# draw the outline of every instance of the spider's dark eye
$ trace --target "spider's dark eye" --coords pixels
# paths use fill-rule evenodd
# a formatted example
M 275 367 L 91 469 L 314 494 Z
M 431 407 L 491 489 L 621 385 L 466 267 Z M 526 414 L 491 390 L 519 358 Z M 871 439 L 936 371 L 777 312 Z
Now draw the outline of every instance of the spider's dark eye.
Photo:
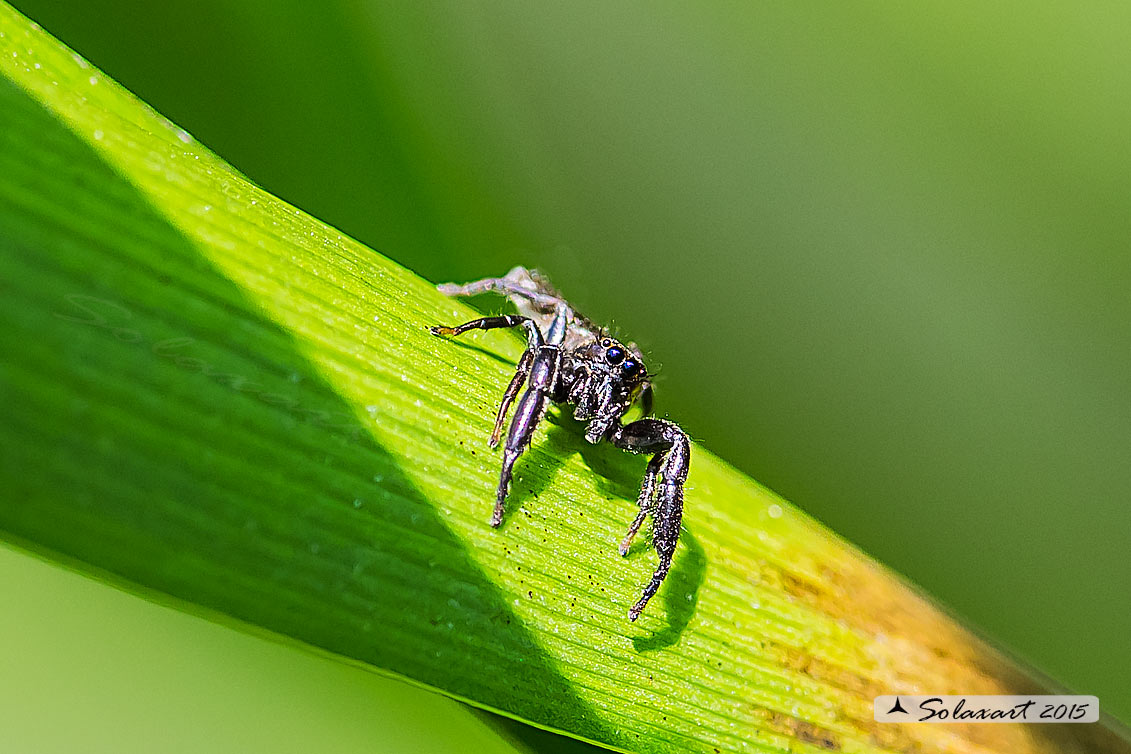
M 616 346 L 612 346 L 607 349 L 605 355 L 606 361 L 610 364 L 614 365 L 623 361 L 625 357 L 624 350 Z
M 622 363 L 622 368 L 626 375 L 634 375 L 640 371 L 641 364 L 633 359 L 629 358 Z
M 607 348 L 611 345 L 611 341 L 610 340 L 606 338 L 601 341 L 601 346 L 605 348 Z

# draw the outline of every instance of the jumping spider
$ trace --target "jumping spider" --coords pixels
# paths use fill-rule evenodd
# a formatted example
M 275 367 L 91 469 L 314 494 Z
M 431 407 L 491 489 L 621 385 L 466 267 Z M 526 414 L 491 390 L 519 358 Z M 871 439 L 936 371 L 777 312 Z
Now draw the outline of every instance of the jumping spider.
M 505 277 L 484 279 L 461 285 L 444 283 L 437 288 L 448 296 L 469 296 L 492 291 L 510 299 L 520 314 L 483 317 L 457 326 L 432 326 L 433 335 L 458 335 L 467 331 L 523 326 L 527 335 L 527 347 L 518 362 L 516 372 L 504 394 L 488 444 L 493 448 L 499 444 L 506 415 L 524 383 L 529 383 L 519 402 L 505 442 L 503 463 L 491 525 L 500 526 L 515 460 L 529 447 L 534 432 L 550 402 L 574 405 L 574 418 L 587 423 L 584 439 L 595 444 L 605 440 L 628 452 L 654 454 L 647 466 L 638 500 L 639 511 L 619 548 L 623 557 L 649 512 L 653 519 L 653 544 L 660 562 L 642 595 L 627 615 L 634 622 L 663 582 L 669 570 L 680 533 L 683 504 L 683 489 L 690 463 L 690 439 L 675 423 L 651 417 L 652 385 L 640 352 L 634 343 L 621 344 L 576 311 L 554 290 L 547 279 L 536 271 L 515 267 Z M 645 417 L 625 425 L 620 420 L 638 398 Z

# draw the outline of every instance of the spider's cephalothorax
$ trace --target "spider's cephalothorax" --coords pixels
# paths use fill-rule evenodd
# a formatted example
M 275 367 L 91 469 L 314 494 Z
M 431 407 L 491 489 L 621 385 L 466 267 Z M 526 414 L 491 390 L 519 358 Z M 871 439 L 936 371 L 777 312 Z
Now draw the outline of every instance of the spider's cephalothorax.
M 471 329 L 489 329 L 522 326 L 527 333 L 527 347 L 504 394 L 489 442 L 492 448 L 498 445 L 508 410 L 524 384 L 528 385 L 517 405 L 504 446 L 504 458 L 491 525 L 498 526 L 501 521 L 515 461 L 529 447 L 534 430 L 551 402 L 573 404 L 575 418 L 587 423 L 585 439 L 592 444 L 607 440 L 617 447 L 635 453 L 651 453 L 638 500 L 639 511 L 619 549 L 626 556 L 632 540 L 650 512 L 653 518 L 653 544 L 660 562 L 638 602 L 629 610 L 629 620 L 635 620 L 661 585 L 670 568 L 681 527 L 684 485 L 690 462 L 690 443 L 686 434 L 673 422 L 649 417 L 652 400 L 651 381 L 638 348 L 633 343 L 623 344 L 608 336 L 569 305 L 538 272 L 516 267 L 503 278 L 489 278 L 462 285 L 446 284 L 437 287 L 448 296 L 467 296 L 491 291 L 509 297 L 520 314 L 484 317 L 456 326 L 432 326 L 434 335 L 458 335 Z M 625 425 L 621 419 L 638 398 L 645 417 Z

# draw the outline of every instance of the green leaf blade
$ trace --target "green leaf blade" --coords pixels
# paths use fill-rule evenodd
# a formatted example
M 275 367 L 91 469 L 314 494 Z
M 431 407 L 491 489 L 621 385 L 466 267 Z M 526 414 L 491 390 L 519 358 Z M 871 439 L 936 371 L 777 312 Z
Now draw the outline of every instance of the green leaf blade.
M 642 547 L 623 560 L 615 548 L 631 513 L 643 463 L 607 447 L 586 448 L 570 420 L 553 415 L 519 470 L 506 524 L 497 532 L 486 525 L 499 460 L 484 445 L 496 401 L 522 345 L 506 334 L 484 334 L 461 344 L 431 338 L 425 326 L 474 316 L 424 281 L 251 185 L 224 163 L 6 7 L 2 7 L 0 176 L 3 310 L 4 457 L 0 471 L 10 498 L 0 509 L 0 533 L 15 542 L 88 564 L 96 571 L 523 719 L 612 747 L 643 751 L 910 750 L 951 745 L 965 751 L 1052 751 L 1062 743 L 1006 729 L 971 731 L 875 725 L 871 720 L 871 696 L 911 684 L 940 692 L 1019 693 L 1040 684 L 884 570 L 782 501 L 699 448 L 695 451 L 683 545 L 668 584 L 636 625 L 624 619 L 654 563 Z

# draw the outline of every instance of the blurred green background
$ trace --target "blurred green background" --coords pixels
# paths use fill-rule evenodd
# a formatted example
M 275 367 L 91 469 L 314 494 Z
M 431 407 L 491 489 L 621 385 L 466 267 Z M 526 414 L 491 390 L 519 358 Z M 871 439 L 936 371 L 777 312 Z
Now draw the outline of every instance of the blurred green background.
M 156 3 L 97 0 L 15 0 L 14 5 L 268 189 L 437 282 L 500 274 L 516 263 L 543 268 L 582 311 L 638 341 L 662 368 L 657 409 L 682 423 L 702 443 L 920 585 L 1009 649 L 1126 721 L 1131 719 L 1131 43 L 1131 5 L 1069 3 L 735 3 L 567 4 L 257 0 Z

